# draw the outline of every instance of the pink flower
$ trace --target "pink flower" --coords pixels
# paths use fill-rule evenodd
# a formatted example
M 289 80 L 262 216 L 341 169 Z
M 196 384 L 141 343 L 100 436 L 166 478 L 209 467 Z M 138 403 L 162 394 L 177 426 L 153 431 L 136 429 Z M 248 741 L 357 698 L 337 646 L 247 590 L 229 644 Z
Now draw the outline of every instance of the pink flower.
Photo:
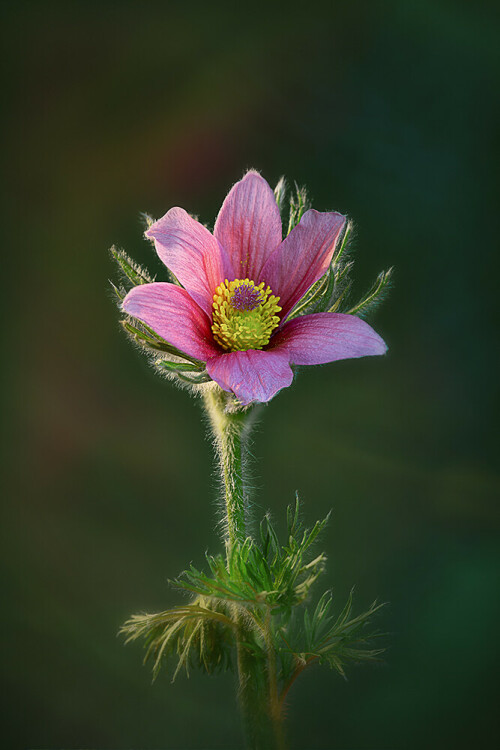
M 321 213 L 312 209 L 305 212 L 300 222 L 283 241 L 279 209 L 270 186 L 258 173 L 251 171 L 229 191 L 217 218 L 213 234 L 181 208 L 172 208 L 145 233 L 154 242 L 158 255 L 183 286 L 159 282 L 135 286 L 122 301 L 123 311 L 144 323 L 177 349 L 206 363 L 207 374 L 224 390 L 232 392 L 244 404 L 269 401 L 279 390 L 290 385 L 293 379 L 292 365 L 316 365 L 343 359 L 383 354 L 387 348 L 383 340 L 366 322 L 352 315 L 326 312 L 306 315 L 287 321 L 287 316 L 312 285 L 327 272 L 337 243 L 346 222 L 345 217 L 335 212 Z

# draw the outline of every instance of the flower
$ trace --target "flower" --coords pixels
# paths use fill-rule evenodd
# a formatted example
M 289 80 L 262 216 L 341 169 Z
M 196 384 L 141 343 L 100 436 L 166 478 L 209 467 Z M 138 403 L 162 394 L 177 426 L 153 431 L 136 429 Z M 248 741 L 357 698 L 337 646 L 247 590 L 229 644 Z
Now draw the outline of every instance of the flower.
M 291 365 L 316 365 L 343 359 L 382 354 L 388 349 L 381 337 L 365 322 L 354 315 L 326 312 L 307 314 L 287 320 L 290 313 L 314 283 L 328 271 L 337 244 L 346 224 L 346 218 L 339 213 L 308 210 L 284 240 L 279 209 L 272 189 L 256 171 L 250 171 L 228 192 L 217 218 L 213 234 L 181 208 L 174 207 L 145 232 L 154 242 L 157 253 L 182 286 L 161 282 L 146 283 L 133 288 L 123 300 L 122 307 L 126 313 L 144 323 L 178 350 L 205 363 L 208 375 L 223 389 L 233 393 L 244 406 L 255 401 L 266 402 L 294 380 Z

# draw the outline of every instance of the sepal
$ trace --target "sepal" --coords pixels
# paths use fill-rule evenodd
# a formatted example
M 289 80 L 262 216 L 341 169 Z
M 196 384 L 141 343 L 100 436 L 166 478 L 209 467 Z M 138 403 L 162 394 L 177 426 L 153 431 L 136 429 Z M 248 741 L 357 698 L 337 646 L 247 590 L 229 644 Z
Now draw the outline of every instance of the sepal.
M 128 288 L 153 282 L 154 278 L 149 275 L 149 273 L 129 257 L 125 251 L 112 246 L 110 250 L 111 255 L 117 264 L 121 272 L 123 278 Z
M 274 192 L 275 199 L 279 209 L 283 225 L 285 222 L 285 213 L 287 209 L 286 202 L 287 189 L 287 185 L 284 175 L 279 180 L 275 187 Z
M 385 298 L 391 286 L 393 271 L 392 267 L 386 271 L 382 271 L 377 277 L 375 282 L 366 294 L 360 301 L 347 311 L 350 314 L 356 315 L 360 317 L 364 317 L 375 309 Z
M 295 228 L 300 221 L 304 213 L 312 207 L 305 187 L 300 187 L 294 182 L 295 190 L 291 195 L 289 201 L 289 215 L 287 235 Z
M 196 366 L 199 372 L 205 366 L 203 362 L 182 352 L 159 336 L 155 331 L 145 324 L 135 319 L 130 317 L 120 321 L 124 329 L 135 342 L 147 350 L 158 352 L 163 352 L 168 355 L 172 355 L 190 363 Z
M 150 354 L 163 354 L 153 361 L 155 368 L 161 373 L 177 380 L 178 384 L 200 385 L 212 381 L 206 371 L 205 363 L 190 356 L 179 350 L 161 337 L 152 329 L 143 322 L 129 316 L 119 322 L 133 342 Z M 120 309 L 121 305 L 129 290 L 136 286 L 153 283 L 154 278 L 122 250 L 113 246 L 110 250 L 110 254 L 117 264 L 124 282 L 118 286 L 110 281 Z M 153 219 L 145 213 L 143 219 L 147 228 L 153 223 Z M 167 269 L 172 283 L 180 286 L 179 282 L 171 272 Z
M 184 382 L 195 385 L 210 382 L 211 378 L 206 371 L 205 367 L 205 363 L 201 362 L 197 363 L 160 358 L 155 361 L 155 367 L 161 372 L 165 374 L 172 375 Z
M 353 233 L 353 224 L 348 220 L 342 239 L 329 267 L 326 273 L 312 286 L 295 306 L 288 317 L 288 320 L 304 315 L 324 312 L 349 314 L 364 318 L 373 311 L 384 299 L 389 291 L 393 272 L 393 268 L 381 272 L 368 292 L 354 306 L 349 306 L 348 302 L 352 285 L 351 273 L 354 263 L 350 258 L 351 252 L 350 246 Z
M 324 312 L 338 312 L 341 305 L 348 295 L 351 285 L 350 274 L 353 264 L 349 257 L 349 245 L 352 238 L 353 226 L 349 220 L 346 225 L 340 242 L 328 269 L 324 275 L 314 283 L 293 309 L 288 319 L 292 319 L 303 315 Z

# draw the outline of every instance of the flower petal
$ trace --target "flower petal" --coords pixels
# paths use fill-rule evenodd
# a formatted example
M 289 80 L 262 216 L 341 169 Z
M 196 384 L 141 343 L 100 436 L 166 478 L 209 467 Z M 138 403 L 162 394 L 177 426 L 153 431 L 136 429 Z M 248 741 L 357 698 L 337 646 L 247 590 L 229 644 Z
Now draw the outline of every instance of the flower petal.
M 128 314 L 144 323 L 154 330 L 163 339 L 185 353 L 203 361 L 207 360 L 220 352 L 213 342 L 209 319 L 192 298 L 186 290 L 172 284 L 161 282 L 157 282 L 134 287 L 123 300 L 122 308 Z
M 198 304 L 211 316 L 213 297 L 216 287 L 227 278 L 233 278 L 232 265 L 226 253 L 208 230 L 181 208 L 174 207 L 148 229 L 144 235 L 154 240 L 156 250 L 161 260 L 173 273 Z
M 282 230 L 280 214 L 273 192 L 266 180 L 256 172 L 250 170 L 243 179 L 235 184 L 226 197 L 220 211 L 215 224 L 214 235 L 228 253 L 232 262 L 236 278 L 247 278 L 259 282 L 259 275 L 264 263 L 271 253 L 278 247 L 282 240 Z
M 267 402 L 281 389 L 292 384 L 293 374 L 289 364 L 289 357 L 285 352 L 277 351 L 248 350 L 242 351 L 230 352 L 214 358 L 207 363 L 207 372 L 224 390 L 233 392 L 242 403 L 246 405 L 254 401 Z
M 336 212 L 322 213 L 311 209 L 306 212 L 298 224 L 268 259 L 263 268 L 260 280 L 266 282 L 271 288 L 274 294 L 280 297 L 283 319 L 311 286 L 316 281 L 326 272 L 331 261 L 335 246 L 346 221 L 346 217 Z
M 332 313 L 317 313 L 296 318 L 286 323 L 271 341 L 272 351 L 286 352 L 292 364 L 303 365 L 316 365 L 343 359 L 383 354 L 388 350 L 385 342 L 365 321 L 352 315 Z

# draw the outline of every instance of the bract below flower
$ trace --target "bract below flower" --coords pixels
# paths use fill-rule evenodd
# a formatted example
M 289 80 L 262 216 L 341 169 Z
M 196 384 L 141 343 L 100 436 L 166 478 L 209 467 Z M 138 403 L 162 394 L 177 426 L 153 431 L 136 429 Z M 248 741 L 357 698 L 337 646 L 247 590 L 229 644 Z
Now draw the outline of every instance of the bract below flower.
M 283 241 L 279 209 L 272 189 L 256 171 L 250 171 L 230 190 L 217 217 L 213 234 L 181 208 L 172 208 L 146 231 L 146 236 L 154 241 L 158 255 L 183 286 L 160 282 L 135 286 L 122 302 L 123 311 L 147 325 L 177 349 L 206 363 L 207 374 L 225 390 L 234 393 L 244 406 L 254 401 L 265 402 L 293 381 L 292 365 L 316 365 L 343 359 L 384 354 L 387 348 L 381 337 L 364 321 L 353 315 L 326 312 L 306 315 L 287 321 L 287 316 L 313 284 L 327 272 L 346 221 L 344 216 L 335 212 L 306 211 L 297 225 Z

